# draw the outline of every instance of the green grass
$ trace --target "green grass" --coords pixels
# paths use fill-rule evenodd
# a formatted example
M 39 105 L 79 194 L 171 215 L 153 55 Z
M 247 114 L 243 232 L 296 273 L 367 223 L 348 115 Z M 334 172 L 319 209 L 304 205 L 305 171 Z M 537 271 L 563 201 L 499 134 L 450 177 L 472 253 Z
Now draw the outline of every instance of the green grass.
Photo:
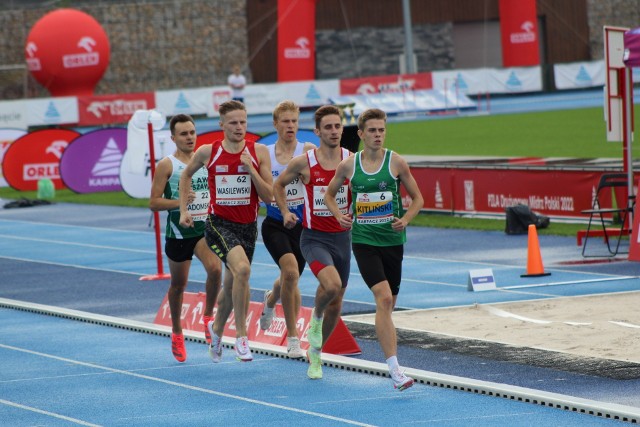
M 397 123 L 389 123 L 388 128 L 387 146 L 402 154 L 423 155 L 447 155 L 511 157 L 529 157 L 622 158 L 621 143 L 606 142 L 602 108 L 582 109 L 502 115 L 468 116 L 434 120 Z M 411 225 L 445 228 L 491 230 L 504 230 L 505 220 L 470 218 L 439 214 L 420 214 Z M 122 192 L 77 194 L 69 190 L 58 190 L 54 201 L 61 202 L 139 207 L 148 207 L 148 199 L 134 199 Z M 539 230 L 540 234 L 575 236 L 577 230 L 583 229 L 584 225 L 552 222 L 548 229 Z M 27 198 L 36 199 L 36 192 L 18 192 L 9 188 L 0 188 L 0 198 L 6 199 Z M 633 157 L 640 157 L 640 145 L 633 148 Z M 636 123 L 640 123 L 640 108 L 635 108 Z

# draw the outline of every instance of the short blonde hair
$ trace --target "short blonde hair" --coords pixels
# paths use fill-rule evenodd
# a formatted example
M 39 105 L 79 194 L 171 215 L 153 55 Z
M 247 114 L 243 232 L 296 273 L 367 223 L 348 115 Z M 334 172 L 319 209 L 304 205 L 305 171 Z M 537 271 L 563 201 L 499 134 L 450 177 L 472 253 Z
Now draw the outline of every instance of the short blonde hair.
M 279 103 L 275 108 L 273 112 L 273 118 L 274 122 L 278 121 L 280 114 L 287 112 L 293 112 L 299 115 L 300 114 L 300 110 L 298 106 L 294 101 L 286 100 Z

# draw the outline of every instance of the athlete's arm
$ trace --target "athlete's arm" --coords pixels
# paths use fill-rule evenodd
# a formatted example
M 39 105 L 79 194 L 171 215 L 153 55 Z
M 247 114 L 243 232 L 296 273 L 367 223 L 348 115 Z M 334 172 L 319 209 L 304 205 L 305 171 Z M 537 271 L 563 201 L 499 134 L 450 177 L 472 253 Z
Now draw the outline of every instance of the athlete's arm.
M 248 167 L 252 181 L 261 200 L 268 204 L 273 200 L 272 185 L 272 179 L 270 157 L 266 146 L 262 144 L 256 143 L 255 145 L 256 157 L 257 155 L 260 169 L 256 170 L 248 155 L 246 159 L 244 152 L 241 157 L 243 164 Z
M 391 161 L 391 167 L 392 171 L 397 171 L 397 175 L 408 194 L 412 199 L 410 204 L 402 218 L 394 218 L 392 225 L 392 229 L 399 232 L 406 228 L 412 219 L 417 215 L 424 205 L 424 201 L 418 186 L 411 172 L 408 164 L 404 158 L 394 153 L 393 153 Z
M 193 219 L 187 208 L 188 203 L 194 199 L 189 200 L 189 193 L 192 192 L 192 177 L 201 167 L 205 166 L 211 156 L 212 144 L 207 144 L 197 149 L 193 157 L 182 172 L 179 183 L 179 189 L 180 225 L 184 227 L 193 227 Z
M 336 196 L 339 189 L 344 183 L 345 180 L 353 174 L 354 158 L 352 155 L 347 158 L 342 160 L 338 166 L 335 174 L 328 186 L 324 198 L 324 202 L 328 209 L 334 216 L 337 220 L 342 228 L 348 229 L 351 228 L 352 222 L 352 216 L 349 214 L 343 214 L 339 208 L 336 200 Z
M 179 201 L 177 200 L 165 199 L 163 196 L 164 190 L 169 179 L 172 173 L 172 165 L 171 161 L 167 156 L 157 163 L 152 183 L 149 204 L 150 211 L 161 211 L 179 208 Z
M 289 210 L 286 199 L 285 187 L 296 178 L 300 178 L 304 182 L 302 174 L 307 165 L 307 155 L 301 155 L 295 157 L 290 161 L 285 169 L 281 173 L 273 184 L 273 193 L 275 201 L 283 217 L 283 225 L 287 228 L 292 228 L 297 223 L 298 219 L 296 215 Z

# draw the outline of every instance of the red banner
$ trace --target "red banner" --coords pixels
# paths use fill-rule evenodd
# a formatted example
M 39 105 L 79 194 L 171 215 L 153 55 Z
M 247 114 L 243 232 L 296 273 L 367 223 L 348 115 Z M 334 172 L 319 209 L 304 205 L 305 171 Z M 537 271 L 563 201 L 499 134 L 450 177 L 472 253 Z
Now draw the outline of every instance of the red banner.
M 432 73 L 418 73 L 416 74 L 374 76 L 362 78 L 340 80 L 340 95 L 363 95 L 377 93 L 402 92 L 416 90 L 433 89 Z
M 144 93 L 138 93 L 92 96 L 78 96 L 79 126 L 88 126 L 110 124 L 127 123 L 136 110 L 149 110 L 155 108 L 155 97 L 153 92 L 148 92 Z
M 48 129 L 32 132 L 17 139 L 10 145 L 5 154 L 2 165 L 3 174 L 7 182 L 13 189 L 21 191 L 33 191 L 37 190 L 39 179 L 51 179 L 56 189 L 66 188 L 61 180 L 59 168 L 62 155 L 69 143 L 81 135 L 76 131 L 64 129 Z
M 539 53 L 539 45 L 536 0 L 499 0 L 500 25 L 503 63 L 503 67 L 534 66 L 540 64 Z
M 248 340 L 280 346 L 287 346 L 287 330 L 284 318 L 284 314 L 281 304 L 276 304 L 274 317 L 271 327 L 265 331 L 260 328 L 259 321 L 262 311 L 263 303 L 250 302 L 246 319 Z M 204 332 L 203 313 L 205 302 L 205 294 L 201 292 L 197 293 L 185 292 L 183 296 L 183 301 L 181 315 L 181 320 L 183 328 L 191 331 Z M 361 354 L 360 348 L 341 318 L 339 318 L 336 327 L 323 347 L 323 352 L 334 354 L 351 355 Z M 307 307 L 301 307 L 296 324 L 298 328 L 301 348 L 305 350 L 309 348 L 307 337 L 312 309 Z M 154 324 L 171 326 L 171 317 L 166 294 L 155 316 Z M 226 322 L 223 335 L 232 338 L 236 337 L 234 313 L 232 312 Z M 213 312 L 214 318 L 217 313 L 217 304 Z
M 602 171 L 538 170 L 452 168 L 440 167 L 434 168 L 410 167 L 424 199 L 424 210 L 458 213 L 504 214 L 506 207 L 521 204 L 529 206 L 532 210 L 549 216 L 560 217 L 585 218 L 580 212 L 591 208 L 593 196 Z
M 285 0 L 278 0 L 278 82 L 309 80 L 315 80 L 315 16 L 316 0 L 299 0 L 295 1 Z

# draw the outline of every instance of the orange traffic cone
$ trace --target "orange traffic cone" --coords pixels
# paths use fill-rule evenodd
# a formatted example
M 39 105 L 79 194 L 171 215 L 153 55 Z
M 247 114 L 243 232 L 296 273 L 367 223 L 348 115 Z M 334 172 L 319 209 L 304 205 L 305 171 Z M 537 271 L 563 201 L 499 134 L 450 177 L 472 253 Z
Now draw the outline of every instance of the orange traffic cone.
M 528 250 L 527 273 L 520 276 L 523 277 L 536 277 L 549 275 L 552 273 L 545 273 L 542 261 L 537 232 L 535 224 L 530 224 L 528 228 Z

